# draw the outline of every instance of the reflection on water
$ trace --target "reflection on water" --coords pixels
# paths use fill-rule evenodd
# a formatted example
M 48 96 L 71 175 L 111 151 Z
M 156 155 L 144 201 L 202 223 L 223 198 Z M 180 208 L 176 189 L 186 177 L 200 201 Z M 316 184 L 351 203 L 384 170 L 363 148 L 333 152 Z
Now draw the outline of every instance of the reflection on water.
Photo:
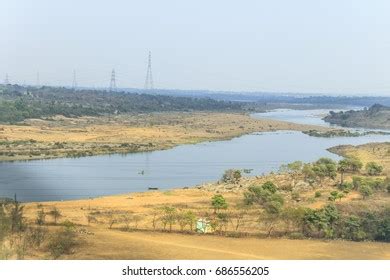
M 209 142 L 193 145 L 184 145 L 169 150 L 123 155 L 116 155 L 98 156 L 74 159 L 70 158 L 22 162 L 0 163 L 0 196 L 12 197 L 15 192 L 19 199 L 25 201 L 35 201 L 77 199 L 129 192 L 144 191 L 149 187 L 158 187 L 162 189 L 187 186 L 218 180 L 226 168 L 253 169 L 252 175 L 266 173 L 277 170 L 280 165 L 297 160 L 309 162 L 324 156 L 338 159 L 336 155 L 330 153 L 325 149 L 340 144 L 361 144 L 371 142 L 381 142 L 390 140 L 390 136 L 368 136 L 353 138 L 316 138 L 297 132 L 283 131 L 247 135 L 227 141 Z

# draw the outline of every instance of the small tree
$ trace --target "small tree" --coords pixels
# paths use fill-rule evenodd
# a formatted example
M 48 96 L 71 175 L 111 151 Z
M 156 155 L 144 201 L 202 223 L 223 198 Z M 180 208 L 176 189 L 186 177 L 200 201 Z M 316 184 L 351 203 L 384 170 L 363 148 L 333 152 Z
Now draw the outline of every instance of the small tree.
M 54 220 L 54 224 L 57 224 L 58 219 L 62 216 L 62 215 L 59 209 L 54 206 L 48 213 L 48 215 L 52 216 L 53 220 Z
M 167 225 L 169 225 L 169 230 L 171 233 L 173 225 L 176 223 L 177 219 L 177 212 L 176 208 L 168 206 L 164 206 L 162 210 L 163 210 L 163 215 L 161 219 L 164 229 L 165 230 Z
M 185 227 L 188 226 L 189 226 L 191 231 L 193 231 L 194 224 L 196 220 L 196 216 L 193 212 L 189 210 L 190 211 L 181 211 L 177 216 L 177 220 L 179 225 L 181 229 L 181 231 L 184 231 Z
M 222 177 L 222 181 L 225 183 L 231 183 L 235 184 L 239 182 L 242 176 L 240 170 L 230 169 L 229 169 L 225 171 Z
M 24 219 L 23 214 L 24 206 L 21 206 L 17 199 L 15 194 L 14 200 L 11 205 L 10 217 L 11 227 L 11 232 L 13 232 L 14 233 L 23 231 L 25 227 L 24 223 Z
M 193 231 L 195 222 L 196 222 L 196 218 L 197 220 L 195 213 L 191 211 L 187 211 L 185 214 L 186 220 L 187 220 L 187 224 L 190 226 L 190 230 Z
M 118 221 L 117 217 L 115 216 L 117 215 L 114 215 L 113 211 L 109 211 L 106 215 L 108 220 L 109 229 L 112 229 L 113 225 L 117 223 Z
M 244 226 L 245 222 L 245 219 L 248 213 L 247 207 L 244 205 L 239 205 L 239 210 L 236 212 L 232 212 L 229 214 L 229 218 L 231 223 L 233 227 L 236 232 L 238 231 L 240 227 Z
M 156 229 L 158 221 L 159 221 L 159 215 L 161 214 L 161 210 L 157 209 L 154 209 L 152 213 L 152 226 L 154 230 Z
M 303 162 L 301 161 L 295 161 L 293 162 L 288 164 L 284 167 L 282 168 L 284 169 L 293 177 L 294 183 L 293 181 L 293 186 L 295 186 L 298 178 L 303 167 Z
M 363 197 L 363 199 L 365 199 L 372 195 L 373 193 L 372 188 L 370 186 L 366 185 L 362 185 L 359 189 L 360 192 Z
M 216 213 L 220 210 L 223 209 L 227 209 L 228 207 L 228 205 L 225 199 L 222 195 L 218 194 L 219 195 L 215 195 L 212 197 L 211 204 L 214 210 L 214 213 Z
M 36 224 L 41 226 L 45 224 L 45 220 L 46 214 L 44 211 L 45 210 L 41 208 L 37 213 Z
M 383 166 L 380 165 L 374 162 L 370 162 L 366 164 L 366 171 L 368 175 L 372 176 L 376 176 L 381 174 L 383 170 Z
M 304 176 L 304 180 L 310 184 L 311 185 L 313 184 L 316 178 L 316 175 L 314 171 L 313 170 L 313 166 L 310 164 L 304 164 L 302 170 L 302 172 Z

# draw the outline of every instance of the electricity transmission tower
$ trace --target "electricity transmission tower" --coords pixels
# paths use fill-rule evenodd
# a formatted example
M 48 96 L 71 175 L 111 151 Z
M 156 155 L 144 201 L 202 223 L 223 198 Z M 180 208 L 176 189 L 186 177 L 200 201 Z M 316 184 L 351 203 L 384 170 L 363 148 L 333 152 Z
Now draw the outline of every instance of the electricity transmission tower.
M 9 84 L 9 80 L 8 73 L 6 73 L 4 81 L 4 84 L 7 85 Z
M 39 87 L 40 87 L 40 77 L 39 72 L 37 72 L 36 81 L 36 86 Z
M 152 68 L 151 57 L 151 53 L 149 50 L 148 63 L 146 78 L 144 88 L 147 89 L 152 89 L 154 88 L 153 83 Z
M 76 73 L 75 69 L 73 72 L 73 77 L 72 88 L 74 91 L 77 87 Z
M 111 73 L 110 87 L 109 90 L 110 92 L 115 91 L 116 91 L 116 84 L 115 73 L 115 69 L 113 69 Z

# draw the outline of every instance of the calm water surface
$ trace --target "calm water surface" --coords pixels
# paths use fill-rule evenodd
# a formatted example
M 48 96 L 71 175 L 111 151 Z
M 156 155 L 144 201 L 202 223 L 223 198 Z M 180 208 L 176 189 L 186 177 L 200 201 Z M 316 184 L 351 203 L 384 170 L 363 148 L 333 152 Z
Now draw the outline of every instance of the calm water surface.
M 130 192 L 144 191 L 151 187 L 157 187 L 164 189 L 189 186 L 218 180 L 227 168 L 247 169 L 253 169 L 252 176 L 278 170 L 280 165 L 297 160 L 309 162 L 324 156 L 338 159 L 339 157 L 327 151 L 329 147 L 342 144 L 361 144 L 371 142 L 377 142 L 390 141 L 390 136 L 369 136 L 348 138 L 344 137 L 336 138 L 321 138 L 311 137 L 299 132 L 279 131 L 280 132 L 258 133 L 239 137 L 228 141 L 208 142 L 192 145 L 179 146 L 169 150 L 123 155 L 113 155 L 33 161 L 0 163 L 0 197 L 11 197 L 16 193 L 19 199 L 23 201 L 39 201 L 77 199 Z M 318 124 L 320 117 L 298 117 L 299 121 L 306 119 L 307 123 Z M 296 119 L 284 119 L 297 122 L 296 116 L 302 114 L 302 111 L 290 112 Z M 266 113 L 268 118 L 270 113 Z

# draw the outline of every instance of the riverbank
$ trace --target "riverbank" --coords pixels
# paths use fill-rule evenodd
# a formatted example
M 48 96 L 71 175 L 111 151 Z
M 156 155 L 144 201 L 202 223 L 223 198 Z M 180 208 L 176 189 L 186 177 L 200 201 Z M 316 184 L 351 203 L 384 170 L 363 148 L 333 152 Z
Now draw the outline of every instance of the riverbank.
M 384 167 L 384 173 L 390 175 L 390 142 L 383 143 L 370 143 L 362 145 L 357 146 L 349 145 L 343 145 L 330 148 L 329 151 L 344 157 L 353 157 L 358 158 L 365 164 L 369 162 L 377 162 Z
M 251 133 L 282 130 L 307 131 L 306 130 L 328 131 L 328 128 L 309 125 L 297 124 L 267 119 L 255 119 L 246 114 L 236 113 L 195 112 L 187 113 L 175 113 L 169 113 L 126 115 L 120 115 L 97 117 L 66 118 L 61 116 L 44 120 L 31 119 L 21 122 L 16 125 L 0 125 L 0 161 L 47 159 L 66 157 L 78 157 L 107 154 L 143 152 L 168 149 L 183 144 L 193 144 L 205 141 L 225 140 Z

